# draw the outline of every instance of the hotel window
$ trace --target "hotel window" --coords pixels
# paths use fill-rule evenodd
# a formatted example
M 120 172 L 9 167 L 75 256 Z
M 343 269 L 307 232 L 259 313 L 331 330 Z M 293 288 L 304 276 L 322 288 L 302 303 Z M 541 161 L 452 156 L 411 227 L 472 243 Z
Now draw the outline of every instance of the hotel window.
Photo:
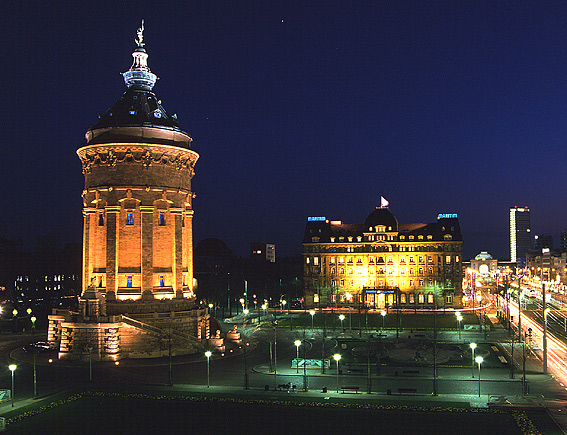
M 359 257 L 357 259 L 357 264 L 362 264 L 362 259 L 363 258 Z
M 423 256 L 419 256 L 419 263 L 423 263 L 424 261 L 424 257 Z
M 412 304 L 416 303 L 415 302 L 415 295 L 412 293 L 410 293 L 409 296 L 409 302 Z
M 334 293 L 332 296 L 332 302 L 336 302 L 336 296 Z
M 310 264 L 310 259 L 308 256 L 306 259 L 306 264 Z
M 423 293 L 419 293 L 418 296 L 418 303 L 420 304 L 424 304 L 425 300 L 424 295 Z
M 433 239 L 432 235 L 428 235 L 427 238 L 427 240 L 432 240 Z
M 419 287 L 423 287 L 424 285 L 424 281 L 425 280 L 421 279 L 419 281 Z
M 374 263 L 374 257 L 370 257 L 369 259 L 369 263 L 372 264 Z
M 384 279 L 379 279 L 379 285 L 380 287 L 384 287 Z
M 343 275 L 344 275 L 344 269 L 342 266 L 340 269 L 340 274 Z
M 381 266 L 378 271 L 379 274 L 384 274 L 384 270 Z
M 400 240 L 405 240 L 405 236 L 403 235 L 401 235 L 400 238 Z
M 314 294 L 313 296 L 315 304 L 316 303 L 320 302 L 319 301 L 319 296 L 318 294 Z
M 455 262 L 458 263 L 459 261 L 459 256 L 456 256 L 455 258 Z
M 314 257 L 313 260 L 313 264 L 316 266 L 320 265 L 319 264 L 319 257 Z
M 431 279 L 429 279 L 428 284 L 429 286 L 433 286 L 433 280 Z
M 402 257 L 400 260 L 400 264 L 404 264 L 405 266 L 406 263 L 405 258 Z
M 401 268 L 400 270 L 400 274 L 403 275 L 405 275 L 405 268 Z
M 100 213 L 99 213 L 98 217 L 99 217 L 98 221 L 98 225 L 100 226 L 104 226 L 104 216 L 102 212 Z
M 400 302 L 403 304 L 407 303 L 406 302 L 406 294 L 402 293 L 400 296 Z
M 431 263 L 429 264 L 433 263 L 433 258 L 432 256 L 428 256 L 428 263 Z
M 343 287 L 344 287 L 344 279 L 341 279 L 340 282 L 340 286 Z
M 374 269 L 370 268 L 369 269 L 368 271 L 369 275 L 374 275 Z
M 160 226 L 164 226 L 165 224 L 165 217 L 163 213 L 160 213 L 158 219 L 158 225 Z
M 446 257 L 446 263 L 449 264 L 451 263 L 451 256 L 449 255 L 447 256 Z
M 330 272 L 331 270 L 331 275 L 335 275 L 336 273 L 336 269 L 335 268 L 331 268 Z
M 352 264 L 353 262 L 353 258 L 352 257 L 348 257 L 348 263 Z
M 415 237 L 412 235 L 410 235 L 409 238 L 409 240 L 414 240 Z
M 339 239 L 339 241 L 344 241 L 344 236 L 340 236 Z
M 353 280 L 349 280 L 349 286 L 353 286 L 354 285 L 354 281 Z
M 160 276 L 159 279 L 159 283 L 160 287 L 164 287 L 164 276 Z
M 446 297 L 446 303 L 448 304 L 452 304 L 453 302 L 453 295 L 451 294 L 447 294 Z
M 357 236 L 357 241 L 360 242 L 362 241 L 362 237 L 361 236 Z
M 353 269 L 354 268 L 350 267 L 348 269 L 348 274 L 351 275 L 353 274 Z
M 134 224 L 133 213 L 127 213 L 127 219 L 126 224 L 128 225 L 132 225 Z
M 433 268 L 432 267 L 428 267 L 428 273 L 431 274 L 433 273 Z
M 415 274 L 415 270 L 414 267 L 410 267 L 410 272 L 409 270 L 410 275 L 414 275 Z
M 344 263 L 344 257 L 339 257 L 339 263 Z
M 423 275 L 423 268 L 421 267 L 418 269 L 419 275 Z
M 133 284 L 133 277 L 131 276 L 127 276 L 127 286 L 128 288 L 132 288 Z
M 409 284 L 410 287 L 414 287 L 415 283 L 416 282 L 412 279 L 410 279 Z
M 427 297 L 427 303 L 429 304 L 433 304 L 434 302 L 433 294 L 431 293 L 429 293 Z
M 330 263 L 333 264 L 335 263 L 335 257 L 330 257 Z
M 333 243 L 335 242 L 335 237 L 330 237 L 330 242 Z
M 353 237 L 351 236 L 349 236 L 348 239 L 349 242 L 352 242 L 353 241 Z
M 378 263 L 383 264 L 384 264 L 384 260 L 383 257 L 378 257 Z
M 423 235 L 419 235 L 418 238 L 418 240 L 423 240 Z
M 414 263 L 414 257 L 412 256 L 410 256 L 409 261 L 410 263 Z
M 391 264 L 389 265 L 393 264 L 393 261 L 391 257 L 388 257 L 388 264 Z

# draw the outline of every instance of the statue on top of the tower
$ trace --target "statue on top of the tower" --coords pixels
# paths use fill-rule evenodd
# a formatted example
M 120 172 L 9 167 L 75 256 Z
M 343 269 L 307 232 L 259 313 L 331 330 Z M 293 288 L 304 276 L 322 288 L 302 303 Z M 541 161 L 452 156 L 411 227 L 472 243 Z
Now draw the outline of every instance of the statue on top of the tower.
M 137 29 L 137 37 L 135 40 L 136 44 L 140 47 L 144 47 L 143 38 L 144 24 L 144 20 L 142 19 L 141 23 L 141 27 Z

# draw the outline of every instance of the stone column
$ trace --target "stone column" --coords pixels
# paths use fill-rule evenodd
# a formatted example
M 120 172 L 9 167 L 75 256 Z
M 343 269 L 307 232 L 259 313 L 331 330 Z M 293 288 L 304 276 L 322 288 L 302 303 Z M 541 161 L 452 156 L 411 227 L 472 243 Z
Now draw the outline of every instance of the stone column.
M 193 291 L 193 278 L 194 274 L 193 269 L 193 241 L 192 226 L 193 210 L 186 210 L 185 215 L 185 226 L 187 242 L 187 285 L 190 290 Z
M 120 206 L 107 206 L 106 209 L 106 272 L 106 286 L 107 298 L 113 299 L 116 295 L 118 288 L 117 271 L 118 263 L 117 259 L 118 229 L 118 218 L 120 210 Z
M 172 269 L 173 275 L 173 290 L 176 298 L 183 298 L 183 239 L 182 216 L 182 210 L 179 208 L 170 208 L 170 213 L 173 219 L 173 225 L 174 225 L 172 233 L 173 237 L 173 265 Z
M 93 212 L 92 209 L 88 209 L 84 208 L 83 211 L 83 217 L 84 221 L 83 228 L 83 266 L 82 287 L 81 292 L 89 286 L 90 282 L 90 277 L 89 271 L 91 270 L 90 253 L 90 247 L 89 243 L 90 239 L 90 218 Z
M 154 206 L 140 206 L 141 216 L 141 283 L 142 297 L 145 299 L 153 299 L 153 230 Z

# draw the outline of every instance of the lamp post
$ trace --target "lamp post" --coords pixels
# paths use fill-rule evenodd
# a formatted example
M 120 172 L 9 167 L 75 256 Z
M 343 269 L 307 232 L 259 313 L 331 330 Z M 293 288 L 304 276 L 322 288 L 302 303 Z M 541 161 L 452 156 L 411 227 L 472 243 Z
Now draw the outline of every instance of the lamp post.
M 37 397 L 37 382 L 36 361 L 36 348 L 34 344 L 33 349 L 33 381 L 34 385 L 33 398 Z M 37 320 L 35 316 L 32 316 L 30 320 L 31 320 L 32 324 L 32 335 L 36 334 L 35 333 L 35 324 L 36 320 Z
M 266 312 L 267 304 L 263 303 L 261 307 L 263 311 L 264 317 L 266 317 Z
M 92 346 L 88 346 L 89 356 L 89 381 L 92 382 L 92 352 L 93 348 Z
M 474 370 L 475 354 L 475 350 L 477 346 L 477 344 L 473 342 L 469 344 L 472 352 L 472 378 L 474 378 Z
M 462 322 L 463 318 L 460 312 L 458 312 L 457 314 L 456 312 L 456 317 L 458 324 L 458 331 L 459 341 L 461 338 L 461 320 Z
M 284 314 L 283 311 L 284 313 L 285 309 L 287 302 L 286 300 L 283 300 L 281 301 L 282 305 L 282 314 Z M 287 314 L 289 315 L 289 309 Z
M 207 351 L 206 350 L 205 355 L 207 359 L 207 386 L 209 389 L 210 385 L 210 357 L 212 356 L 212 352 L 211 351 Z
M 312 331 L 314 330 L 314 321 L 315 309 L 314 311 L 313 309 L 309 311 L 310 316 L 311 315 Z
M 296 372 L 298 375 L 299 354 L 299 348 L 301 344 L 301 341 L 299 340 L 295 340 L 294 343 L 296 347 Z
M 483 357 L 481 356 L 477 356 L 475 359 L 475 360 L 478 364 L 479 376 L 478 375 L 479 382 L 479 386 L 478 395 L 480 398 L 481 394 L 481 376 L 480 372 L 481 368 L 481 364 L 483 361 Z
M 345 332 L 344 327 L 344 321 L 345 317 L 342 313 L 340 316 L 339 314 L 339 318 L 341 322 L 341 329 L 343 330 L 343 334 Z
M 382 312 L 381 310 L 382 322 L 382 330 L 384 330 L 385 326 L 385 317 L 387 313 L 384 309 Z
M 341 355 L 339 354 L 334 354 L 333 357 L 335 359 L 337 368 L 336 374 L 337 384 L 337 394 L 339 391 L 339 362 L 341 358 Z
M 8 367 L 11 372 L 11 380 L 12 384 L 11 397 L 11 406 L 14 407 L 14 373 L 18 365 L 12 364 Z

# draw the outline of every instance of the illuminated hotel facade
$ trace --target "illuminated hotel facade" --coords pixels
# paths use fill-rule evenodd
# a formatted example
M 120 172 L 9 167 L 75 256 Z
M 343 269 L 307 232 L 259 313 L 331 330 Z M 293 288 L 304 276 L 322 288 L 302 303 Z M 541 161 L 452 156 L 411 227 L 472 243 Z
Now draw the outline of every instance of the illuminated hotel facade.
M 412 308 L 462 308 L 462 238 L 457 214 L 440 214 L 435 223 L 400 224 L 387 207 L 381 207 L 370 213 L 363 224 L 345 224 L 340 221 L 332 221 L 322 217 L 309 217 L 306 225 L 303 242 L 304 284 L 304 298 L 307 308 L 317 308 L 330 306 L 378 309 L 389 307 Z

